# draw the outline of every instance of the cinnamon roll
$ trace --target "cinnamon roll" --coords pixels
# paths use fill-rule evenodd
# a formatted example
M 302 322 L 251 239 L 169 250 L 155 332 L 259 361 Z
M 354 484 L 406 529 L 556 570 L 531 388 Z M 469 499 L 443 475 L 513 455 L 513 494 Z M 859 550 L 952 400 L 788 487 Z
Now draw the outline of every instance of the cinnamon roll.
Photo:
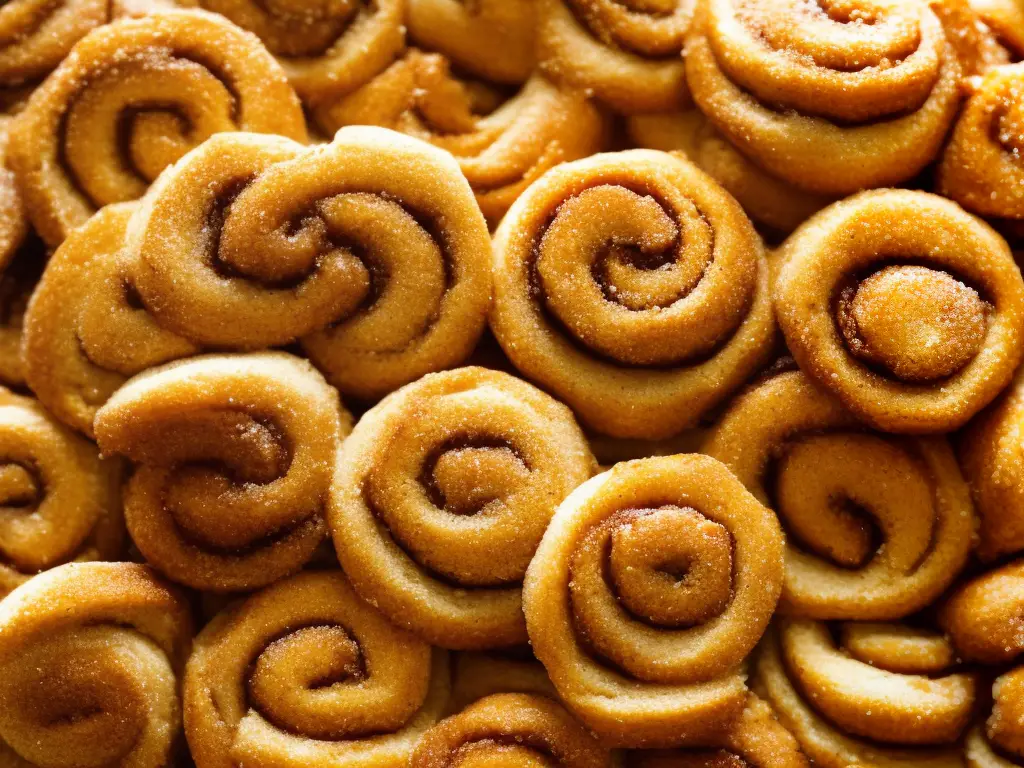
M 600 155 L 555 167 L 530 186 L 507 213 L 495 236 L 495 304 L 490 321 L 496 337 L 516 367 L 569 404 L 589 428 L 618 437 L 665 438 L 682 431 L 736 388 L 769 357 L 774 329 L 762 243 L 740 206 L 709 177 L 682 158 L 647 149 Z
M 892 620 L 906 616 L 933 602 L 953 581 L 969 557 L 974 519 L 970 496 L 951 449 L 945 438 L 901 438 L 871 432 L 835 399 L 817 387 L 801 372 L 787 372 L 771 377 L 736 400 L 715 427 L 703 449 L 724 463 L 762 503 L 774 509 L 788 531 L 784 584 L 780 607 L 784 613 L 820 619 Z
M 0 598 L 35 574 L 73 560 L 113 560 L 123 555 L 125 535 L 121 507 L 119 462 L 100 460 L 95 446 L 55 421 L 35 400 L 0 390 L 0 524 Z
M 41 79 L 63 60 L 75 43 L 92 29 L 107 22 L 109 18 L 108 0 L 68 0 L 57 4 L 41 0 L 12 0 L 0 8 L 0 86 L 8 88 Z
M 84 37 L 29 101 L 12 125 L 7 160 L 16 177 L 32 224 L 49 245 L 56 246 L 100 206 L 139 198 L 158 174 L 207 137 L 217 132 L 239 130 L 280 134 L 303 140 L 306 135 L 302 109 L 284 74 L 260 42 L 217 15 L 194 11 L 172 11 L 105 25 Z
M 582 93 L 559 89 L 538 74 L 510 97 L 484 85 L 454 78 L 444 57 L 413 50 L 359 90 L 314 112 L 322 129 L 332 133 L 343 125 L 370 124 L 391 128 L 425 140 L 453 154 L 474 191 L 487 221 L 495 225 L 525 188 L 548 169 L 561 162 L 587 156 L 601 149 L 608 131 L 604 116 Z M 452 0 L 434 0 L 448 5 Z
M 783 725 L 793 733 L 810 759 L 823 768 L 846 768 L 855 765 L 919 768 L 963 768 L 963 757 L 955 743 L 970 722 L 977 686 L 972 675 L 953 671 L 954 650 L 941 635 L 900 625 L 874 624 L 844 624 L 837 641 L 825 624 L 809 620 L 784 620 L 766 638 L 756 662 L 755 689 L 772 705 Z
M 428 376 L 399 390 L 365 414 L 341 450 L 327 512 L 339 559 L 357 591 L 398 625 L 406 627 L 438 646 L 459 649 L 491 648 L 525 643 L 527 636 L 522 610 L 521 581 L 557 505 L 597 468 L 584 437 L 567 407 L 513 376 L 481 368 L 464 368 Z
M 10 138 L 11 117 L 0 117 L 0 269 L 5 268 L 18 252 L 28 233 L 28 226 L 25 208 L 20 194 L 17 188 L 15 176 L 5 165 Z M 0 29 L 2 29 L 2 15 L 10 5 L 0 8 Z
M 559 507 L 530 565 L 524 587 L 524 605 L 531 644 L 563 700 L 606 743 L 614 746 L 663 747 L 706 744 L 722 736 L 745 705 L 746 691 L 738 668 L 760 638 L 775 608 L 783 577 L 783 537 L 776 517 L 749 494 L 723 464 L 707 456 L 692 454 L 625 462 L 579 486 Z
M 537 55 L 541 69 L 555 80 L 586 91 L 619 112 L 630 114 L 678 109 L 691 103 L 681 56 L 684 40 L 693 19 L 696 0 L 537 0 Z
M 29 299 L 40 279 L 46 263 L 46 252 L 39 240 L 33 236 L 20 248 L 0 274 L 0 384 L 19 390 L 26 389 L 24 353 L 22 347 L 24 332 L 24 320 Z
M 724 739 L 724 746 L 716 749 L 692 750 L 664 750 L 634 751 L 627 759 L 627 768 L 809 768 L 809 763 L 796 740 L 778 721 L 769 705 L 754 695 L 750 695 L 743 713 L 733 725 Z
M 993 68 L 980 80 L 966 104 L 956 124 L 939 166 L 938 190 L 971 211 L 985 217 L 1017 221 L 1024 219 L 1024 169 L 1021 165 L 1020 154 L 1024 147 L 1024 63 Z
M 857 195 L 827 208 L 798 229 L 778 250 L 775 308 L 786 341 L 799 366 L 861 418 L 885 431 L 916 433 L 953 431 L 988 404 L 1010 381 L 1024 351 L 1024 282 L 1004 239 L 952 202 L 927 193 L 899 190 L 880 190 Z
M 435 725 L 423 735 L 411 757 L 410 764 L 419 768 L 451 768 L 480 765 L 567 768 L 613 768 L 612 755 L 560 705 L 551 699 L 536 695 L 508 693 L 489 696 Z
M 261 587 L 303 567 L 327 535 L 323 511 L 335 451 L 352 424 L 350 416 L 342 409 L 337 394 L 307 362 L 283 353 L 270 352 L 245 355 L 204 356 L 156 368 L 128 381 L 95 415 L 96 439 L 106 455 L 125 455 L 138 465 L 125 488 L 125 518 L 134 543 L 150 563 L 173 580 L 199 589 L 217 591 L 247 590 Z
M 965 755 L 968 768 L 1017 768 L 1024 764 L 1024 667 L 1019 667 L 996 678 L 992 691 L 993 708 L 985 723 L 974 728 L 969 733 L 965 742 Z
M 340 572 L 306 572 L 281 581 L 221 612 L 199 634 L 187 666 L 183 695 L 186 736 L 197 768 L 234 768 L 246 765 L 287 767 L 342 766 L 349 768 L 405 768 L 419 736 L 439 719 L 447 700 L 449 688 L 447 656 L 387 622 L 374 608 L 360 600 Z
M 939 619 L 961 655 L 969 660 L 990 664 L 1008 663 L 1024 652 L 1024 634 L 1021 630 L 1021 617 L 1024 610 L 1024 560 L 1017 560 L 975 578 L 958 588 L 942 608 Z
M 808 192 L 839 197 L 861 189 L 894 185 L 913 177 L 937 156 L 959 105 L 962 66 L 939 17 L 926 2 L 895 0 L 822 0 L 812 4 L 801 0 L 706 0 L 686 41 L 686 74 L 695 102 L 728 140 L 765 171 Z
M 137 203 L 125 203 L 104 207 L 64 241 L 51 257 L 25 311 L 22 353 L 25 380 L 40 400 L 59 420 L 92 437 L 95 412 L 130 376 L 154 366 L 199 352 L 197 345 L 160 327 L 141 303 L 134 282 L 135 256 L 124 249 L 126 228 Z
M 998 37 L 1000 41 L 1009 47 L 1017 57 L 1024 56 L 1024 2 L 1020 0 L 970 0 L 970 4 L 980 15 Z
M 156 768 L 170 764 L 182 723 L 178 686 L 192 637 L 190 616 L 185 601 L 143 566 L 126 563 L 72 563 L 53 569 L 26 582 L 0 602 L 0 763 L 12 766 L 134 766 Z
M 460 0 L 407 0 L 406 24 L 410 38 L 418 45 L 440 52 L 462 70 L 489 81 L 515 84 L 525 82 L 533 72 L 535 61 L 534 43 L 536 22 L 535 0 L 480 0 L 468 4 Z
M 335 386 L 360 398 L 376 398 L 430 371 L 455 365 L 467 356 L 482 333 L 490 300 L 490 245 L 487 227 L 470 189 L 452 156 L 423 142 L 381 128 L 353 127 L 341 130 L 331 144 L 308 148 L 280 137 L 236 133 L 216 135 L 191 152 L 159 179 L 133 219 L 126 248 L 138 256 L 133 279 L 142 302 L 162 326 L 206 346 L 255 348 L 285 344 L 301 337 L 303 349 Z

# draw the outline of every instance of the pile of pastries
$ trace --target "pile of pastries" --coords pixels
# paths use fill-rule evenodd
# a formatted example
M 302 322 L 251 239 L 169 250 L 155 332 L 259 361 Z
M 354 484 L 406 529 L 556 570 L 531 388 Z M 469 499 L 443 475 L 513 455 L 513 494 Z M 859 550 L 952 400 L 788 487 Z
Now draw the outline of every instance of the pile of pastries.
M 1024 366 L 1024 46 L 1024 1 L 1006 0 L 8 0 L 0 15 L 0 768 L 1010 768 L 1024 765 Z

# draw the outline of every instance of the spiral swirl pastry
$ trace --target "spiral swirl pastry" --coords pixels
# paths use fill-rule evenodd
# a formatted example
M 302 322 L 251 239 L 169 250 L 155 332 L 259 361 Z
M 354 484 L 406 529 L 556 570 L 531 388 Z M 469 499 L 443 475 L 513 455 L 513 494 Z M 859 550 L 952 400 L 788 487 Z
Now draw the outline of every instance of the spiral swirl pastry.
M 1017 57 L 1024 56 L 1024 3 L 1020 0 L 970 0 L 970 5 L 982 18 L 1002 43 L 1012 50 Z
M 755 696 L 750 695 L 743 713 L 731 727 L 721 748 L 713 749 L 635 751 L 627 759 L 627 768 L 809 768 L 809 763 L 796 740 L 778 721 L 769 705 Z
M 516 84 L 526 81 L 533 72 L 535 61 L 534 45 L 536 21 L 535 0 L 477 0 L 468 4 L 462 0 L 407 0 L 406 24 L 410 38 L 418 45 L 441 53 L 461 69 L 473 75 L 493 82 Z
M 30 297 L 39 281 L 46 262 L 46 252 L 37 238 L 32 238 L 21 247 L 0 275 L 0 384 L 21 390 L 26 388 L 24 356 L 22 346 L 24 319 Z
M 833 199 L 804 191 L 766 172 L 738 151 L 698 109 L 684 111 L 631 116 L 627 122 L 628 133 L 638 146 L 668 152 L 681 152 L 733 195 L 752 219 L 771 231 L 787 235 Z
M 298 95 L 306 102 L 312 104 L 341 95 L 357 88 L 388 66 L 400 53 L 405 43 L 403 22 L 406 0 L 233 0 L 175 0 L 179 5 L 196 6 L 221 14 L 240 27 L 255 34 L 278 61 Z
M 120 470 L 117 461 L 101 461 L 94 445 L 57 422 L 35 400 L 0 390 L 0 598 L 33 575 L 72 560 L 114 560 L 123 554 L 124 525 L 121 513 Z
M 824 623 L 808 620 L 784 620 L 766 638 L 756 663 L 754 689 L 772 705 L 783 725 L 795 735 L 806 755 L 820 768 L 847 768 L 854 765 L 917 768 L 964 768 L 961 753 L 954 745 L 969 723 L 977 691 L 974 676 L 952 671 L 955 651 L 941 635 L 900 625 L 884 624 L 843 624 L 837 641 Z
M 993 686 L 993 709 L 985 723 L 972 729 L 965 740 L 965 756 L 968 768 L 1018 768 L 1024 764 L 1024 667 L 1019 667 L 997 678 Z
M 762 242 L 738 204 L 705 174 L 681 158 L 647 149 L 595 156 L 554 168 L 527 189 L 506 216 L 495 235 L 495 302 L 490 327 L 516 367 L 571 406 L 589 428 L 618 437 L 656 439 L 669 437 L 689 426 L 754 372 L 769 357 L 774 328 Z
M 328 513 L 338 558 L 357 591 L 397 624 L 411 629 L 437 646 L 459 649 L 492 648 L 526 643 L 527 635 L 522 612 L 521 581 L 558 503 L 596 470 L 596 463 L 570 411 L 551 397 L 508 374 L 472 367 L 431 375 L 394 393 L 364 415 L 342 449 L 333 482 Z
M 217 15 L 194 11 L 172 11 L 105 25 L 86 36 L 30 99 L 24 111 L 15 118 L 8 149 L 8 164 L 15 174 L 33 226 L 53 248 L 101 206 L 139 198 L 159 173 L 212 133 L 239 130 L 306 138 L 302 109 L 282 70 L 258 41 Z
M 459 712 L 475 702 L 489 696 L 506 693 L 535 694 L 554 699 L 557 695 L 543 666 L 534 659 L 517 658 L 512 655 L 500 655 L 496 653 L 461 652 L 454 655 L 452 665 L 453 673 L 450 712 Z
M 942 608 L 940 620 L 961 655 L 968 660 L 991 664 L 1010 662 L 1024 652 L 1024 635 L 1021 631 L 1021 617 L 1024 610 L 1024 560 L 1017 560 L 980 576 L 962 585 Z
M 95 412 L 130 376 L 152 367 L 199 352 L 193 343 L 161 328 L 140 302 L 134 283 L 134 256 L 124 248 L 126 230 L 137 203 L 125 203 L 104 207 L 64 241 L 51 257 L 25 311 L 22 351 L 25 379 L 45 407 L 66 424 L 92 437 Z
M 446 58 L 413 50 L 360 90 L 315 112 L 320 125 L 331 134 L 343 125 L 370 124 L 391 128 L 422 139 L 452 153 L 474 191 L 482 211 L 491 224 L 496 224 L 514 201 L 534 180 L 558 163 L 585 157 L 601 149 L 608 131 L 602 112 L 580 93 L 561 90 L 539 75 L 533 76 L 519 92 L 506 99 L 501 94 L 478 83 L 462 81 L 452 76 Z
M 207 346 L 255 348 L 285 344 L 301 336 L 305 352 L 340 390 L 366 399 L 378 397 L 431 371 L 456 365 L 469 354 L 483 330 L 490 301 L 490 242 L 488 229 L 468 185 L 452 156 L 423 142 L 380 128 L 352 127 L 340 131 L 331 144 L 307 149 L 288 139 L 252 134 L 215 135 L 176 164 L 147 195 L 132 224 L 128 247 L 139 259 L 134 281 L 142 301 L 164 327 Z
M 957 429 L 992 400 L 1010 381 L 1022 355 L 1021 337 L 1024 332 L 1024 284 L 1006 242 L 989 227 L 951 202 L 926 193 L 901 190 L 883 190 L 861 194 L 830 206 L 797 230 L 780 248 L 774 289 L 776 314 L 787 343 L 800 368 L 837 397 L 860 418 L 885 431 L 914 433 L 945 432 Z
M 776 606 L 783 577 L 783 536 L 776 517 L 749 494 L 723 464 L 705 455 L 681 455 L 624 462 L 579 486 L 559 507 L 528 570 L 524 591 L 524 605 L 531 644 L 566 704 L 609 745 L 637 747 L 670 747 L 702 743 L 722 734 L 744 705 L 745 689 L 737 669 L 760 638 Z
M 150 563 L 173 580 L 202 590 L 225 591 L 259 588 L 302 567 L 327 535 L 323 509 L 337 446 L 352 424 L 335 391 L 305 362 L 284 353 L 255 353 L 247 355 L 204 356 L 153 369 L 129 381 L 96 413 L 95 434 L 105 455 L 123 455 L 138 464 L 125 489 L 125 518 L 134 543 Z
M 679 109 L 691 104 L 681 55 L 684 40 L 693 19 L 696 0 L 537 0 L 537 55 L 541 69 L 555 80 L 586 91 L 618 112 L 629 114 Z
M 274 584 L 214 618 L 198 636 L 186 670 L 183 698 L 186 736 L 197 768 L 234 768 L 246 765 L 289 767 L 328 765 L 350 768 L 404 768 L 419 737 L 442 716 L 449 690 L 447 656 L 394 626 L 369 605 L 361 601 L 339 571 L 301 573 Z
M 559 704 L 552 699 L 537 695 L 508 693 L 489 696 L 435 725 L 422 736 L 411 758 L 410 764 L 422 768 L 471 768 L 475 766 L 490 765 L 505 768 L 533 768 L 540 766 L 555 768 L 613 768 L 612 755 Z
M 26 582 L 0 602 L 0 763 L 21 768 L 32 766 L 133 766 L 157 768 L 171 764 L 171 751 L 182 726 L 178 685 L 191 640 L 191 621 L 185 600 L 157 579 L 147 567 L 127 563 L 72 563 L 50 570 Z
M 108 0 L 66 0 L 57 4 L 44 0 L 13 0 L 0 7 L 0 86 L 6 88 L 41 79 L 61 62 L 75 43 L 92 29 L 107 22 L 109 18 Z
M 16 184 L 15 176 L 5 165 L 10 136 L 11 118 L 0 116 L 0 270 L 9 265 L 23 243 L 28 232 L 28 224 L 24 206 Z M 10 5 L 0 8 L 0 28 L 2 28 L 2 14 Z
M 844 407 L 798 371 L 777 374 L 737 399 L 713 430 L 703 450 L 726 464 L 762 503 L 774 509 L 788 531 L 782 612 L 819 619 L 895 620 L 923 608 L 939 596 L 963 568 L 969 555 L 974 519 L 969 492 L 945 438 L 900 438 L 870 432 Z
M 938 155 L 959 104 L 962 67 L 937 14 L 924 2 L 896 0 L 706 0 L 686 42 L 686 75 L 696 103 L 731 143 L 769 173 L 810 192 L 838 197 L 861 189 L 895 185 L 914 176 Z
M 1020 159 L 1024 144 L 1024 63 L 993 68 L 984 76 L 967 102 L 957 122 L 939 168 L 938 186 L 941 193 L 955 200 L 967 209 L 985 217 L 1016 220 L 1024 219 L 1024 195 L 1019 191 L 1024 185 L 1024 167 Z

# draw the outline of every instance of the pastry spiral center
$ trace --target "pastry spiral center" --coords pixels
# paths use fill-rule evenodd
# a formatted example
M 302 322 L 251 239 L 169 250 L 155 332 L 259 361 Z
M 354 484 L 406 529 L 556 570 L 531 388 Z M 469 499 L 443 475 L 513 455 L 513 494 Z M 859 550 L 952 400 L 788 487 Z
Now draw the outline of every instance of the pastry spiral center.
M 507 447 L 466 447 L 444 452 L 438 458 L 432 469 L 431 478 L 442 499 L 444 509 L 457 514 L 475 514 L 481 512 L 490 502 L 503 499 L 513 494 L 529 480 L 530 470 L 513 450 Z
M 860 359 L 908 382 L 930 382 L 953 375 L 976 357 L 983 347 L 987 326 L 987 308 L 977 291 L 944 272 L 921 266 L 889 266 L 865 279 L 855 288 L 844 291 L 839 298 L 838 322 L 843 337 L 850 351 Z

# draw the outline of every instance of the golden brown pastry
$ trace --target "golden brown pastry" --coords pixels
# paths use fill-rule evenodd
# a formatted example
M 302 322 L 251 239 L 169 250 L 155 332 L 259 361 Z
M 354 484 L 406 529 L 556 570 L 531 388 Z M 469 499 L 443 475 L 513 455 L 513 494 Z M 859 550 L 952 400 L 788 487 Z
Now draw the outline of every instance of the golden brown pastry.
M 137 203 L 109 205 L 98 212 L 63 242 L 51 257 L 25 311 L 22 351 L 25 380 L 49 411 L 75 429 L 92 437 L 95 412 L 130 376 L 154 366 L 199 352 L 197 345 L 158 326 L 139 298 L 134 283 L 135 254 L 124 249 L 125 232 Z
M 312 104 L 341 95 L 360 86 L 382 70 L 398 56 L 404 44 L 403 14 L 406 0 L 319 0 L 296 2 L 262 2 L 258 0 L 176 0 L 179 5 L 196 6 L 221 14 L 240 27 L 255 34 L 277 59 L 295 90 L 305 102 Z
M 783 536 L 776 517 L 751 496 L 721 462 L 696 453 L 621 463 L 581 485 L 559 507 L 528 570 L 524 591 L 524 605 L 531 644 L 563 700 L 608 745 L 637 747 L 665 747 L 706 744 L 721 736 L 744 707 L 746 691 L 738 667 L 760 638 L 776 606 L 783 578 Z
M 123 556 L 125 536 L 121 505 L 121 472 L 119 462 L 101 460 L 94 445 L 57 422 L 35 400 L 0 389 L 0 559 L 0 598 L 35 574 L 73 560 L 111 560 Z
M 876 624 L 843 624 L 837 641 L 824 623 L 807 620 L 783 620 L 766 637 L 755 666 L 754 687 L 771 704 L 783 725 L 795 735 L 806 755 L 822 768 L 848 768 L 852 766 L 871 766 L 879 768 L 964 768 L 960 750 L 955 743 L 970 721 L 975 698 L 976 681 L 972 675 L 950 671 L 954 664 L 954 650 L 941 635 L 900 625 Z
M 468 3 L 463 0 L 407 0 L 406 24 L 410 38 L 418 45 L 441 53 L 464 71 L 493 82 L 518 84 L 524 82 L 533 72 L 535 61 L 534 43 L 536 22 L 535 0 L 478 0 Z
M 958 453 L 965 476 L 970 484 L 979 519 L 977 553 L 985 562 L 1024 550 L 1024 438 L 1021 431 L 1024 426 L 1024 374 L 1019 371 L 1010 387 L 993 406 L 971 422 L 960 441 Z
M 459 649 L 492 648 L 526 643 L 527 638 L 521 603 L 521 581 L 558 503 L 596 470 L 596 463 L 569 409 L 549 396 L 510 375 L 481 368 L 463 368 L 428 376 L 396 392 L 365 414 L 342 448 L 332 486 L 328 516 L 340 562 L 359 593 L 398 624 L 443 647 Z
M 32 224 L 47 243 L 54 247 L 102 205 L 139 198 L 162 170 L 215 132 L 239 130 L 281 134 L 304 141 L 306 134 L 301 106 L 281 69 L 258 41 L 219 16 L 196 11 L 173 11 L 105 25 L 86 36 L 31 98 L 12 126 L 6 162 L 14 172 Z
M 1024 2 L 1020 0 L 970 0 L 970 4 L 993 30 L 1001 42 L 1011 49 L 1017 57 L 1024 56 Z
M 197 768 L 232 768 L 253 765 L 281 768 L 329 765 L 350 768 L 405 768 L 419 736 L 442 716 L 449 690 L 447 655 L 395 626 L 358 598 L 340 571 L 302 573 L 279 582 L 220 613 L 197 637 L 187 668 L 183 693 L 186 735 Z
M 993 687 L 993 708 L 986 721 L 969 731 L 965 743 L 965 755 L 968 768 L 1017 768 L 1024 764 L 1024 667 L 1019 667 L 996 678 Z
M 537 694 L 555 699 L 557 695 L 544 667 L 534 659 L 519 658 L 513 655 L 503 655 L 495 653 L 461 652 L 452 655 L 452 692 L 449 711 L 459 712 L 478 700 L 495 694 L 508 693 Z
M 22 346 L 24 331 L 24 319 L 30 297 L 39 281 L 46 263 L 46 252 L 39 238 L 32 237 L 22 245 L 0 275 L 0 384 L 19 390 L 26 389 L 24 356 Z
M 813 214 L 831 202 L 832 198 L 804 191 L 766 172 L 738 151 L 698 109 L 683 111 L 632 116 L 627 120 L 628 134 L 639 146 L 669 152 L 678 150 L 732 194 L 753 220 L 775 232 L 788 234 Z
M 776 253 L 774 299 L 778 320 L 788 345 L 799 366 L 861 418 L 881 430 L 910 433 L 948 432 L 961 426 L 986 405 L 1009 383 L 1024 351 L 1024 282 L 1004 239 L 951 201 L 927 193 L 901 190 L 880 190 L 860 194 L 832 205 L 801 226 Z
M 3 4 L 0 13 L 0 86 L 7 88 L 40 79 L 58 65 L 77 41 L 95 27 L 106 23 L 109 18 L 109 0 L 69 0 L 59 3 L 52 3 L 47 0 L 13 0 Z
M 767 360 L 775 331 L 768 293 L 768 277 L 762 243 L 740 206 L 708 176 L 682 158 L 648 149 L 598 155 L 554 168 L 529 187 L 506 215 L 495 236 L 495 302 L 490 324 L 500 344 L 517 368 L 571 406 L 590 429 L 615 436 L 654 439 L 669 437 L 692 425 Z
M 630 114 L 678 109 L 691 104 L 681 57 L 684 39 L 693 18 L 696 0 L 536 0 L 538 20 L 537 37 L 537 57 L 542 70 L 555 80 L 586 91 L 619 112 Z
M 944 438 L 901 438 L 871 432 L 835 399 L 817 387 L 801 372 L 786 372 L 772 377 L 739 397 L 721 419 L 704 446 L 704 451 L 725 463 L 761 502 L 774 508 L 788 532 L 785 581 L 780 608 L 784 613 L 821 619 L 894 620 L 927 606 L 950 585 L 967 562 L 975 522 L 970 497 L 951 449 Z
M 15 175 L 5 166 L 9 143 L 12 118 L 0 116 L 0 269 L 4 269 L 16 255 L 28 232 L 28 223 L 25 208 L 17 188 Z M 11 8 L 9 4 L 0 9 L 0 28 L 2 28 L 2 16 L 5 10 Z
M 1024 148 L 1024 63 L 994 68 L 984 75 L 968 100 L 957 122 L 939 167 L 938 188 L 942 194 L 955 200 L 968 210 L 986 217 L 1018 221 L 1024 219 L 1024 167 L 1021 163 L 1020 153 Z
M 1012 661 L 1024 651 L 1024 634 L 1021 630 L 1021 618 L 1024 613 L 1024 560 L 1017 560 L 973 579 L 959 587 L 942 609 L 940 619 L 943 627 L 950 636 L 957 650 L 965 659 L 990 664 L 998 664 Z
M 214 591 L 248 590 L 264 586 L 304 566 L 327 535 L 324 508 L 337 446 L 351 428 L 351 418 L 341 405 L 336 391 L 305 361 L 279 351 L 241 355 L 207 355 L 154 368 L 130 380 L 96 412 L 95 435 L 105 455 L 124 455 L 138 465 L 125 488 L 125 517 L 132 540 L 148 561 L 171 579 L 198 589 Z
M 686 42 L 686 74 L 695 102 L 732 144 L 767 172 L 812 193 L 839 196 L 865 188 L 895 185 L 914 176 L 936 157 L 959 106 L 962 66 L 937 14 L 920 0 L 822 0 L 814 4 L 797 0 L 705 0 Z
M 410 759 L 410 765 L 419 768 L 458 768 L 471 766 L 569 768 L 613 768 L 613 756 L 557 702 L 544 696 L 525 694 L 508 693 L 489 696 L 435 725 L 422 736 Z
M 157 579 L 147 567 L 128 563 L 72 563 L 46 572 L 25 583 L 0 602 L 0 764 L 20 768 L 32 766 L 131 766 L 155 768 L 172 764 L 172 748 L 182 728 L 178 686 L 192 637 L 190 616 L 184 599 Z
M 350 127 L 339 132 L 332 143 L 308 149 L 288 139 L 248 133 L 218 134 L 187 155 L 147 195 L 131 224 L 128 249 L 138 256 L 133 280 L 142 302 L 161 326 L 207 346 L 255 348 L 282 345 L 302 336 L 303 349 L 339 390 L 364 398 L 378 397 L 428 372 L 456 365 L 469 354 L 483 330 L 490 301 L 490 244 L 487 225 L 453 157 L 425 143 L 382 128 Z
M 412 49 L 400 60 L 355 92 L 314 112 L 322 128 L 331 134 L 343 125 L 370 124 L 391 128 L 427 141 L 453 154 L 475 193 L 483 213 L 495 225 L 522 191 L 545 171 L 561 162 L 581 158 L 599 151 L 606 141 L 607 122 L 599 109 L 580 92 L 559 89 L 539 74 L 531 78 L 520 90 L 509 97 L 478 82 L 460 80 L 451 74 L 446 58 Z M 434 0 L 449 5 L 452 0 Z
M 627 757 L 627 768 L 809 768 L 809 764 L 794 737 L 779 723 L 770 706 L 754 695 L 749 695 L 743 713 L 729 730 L 722 747 L 715 749 L 634 751 Z

